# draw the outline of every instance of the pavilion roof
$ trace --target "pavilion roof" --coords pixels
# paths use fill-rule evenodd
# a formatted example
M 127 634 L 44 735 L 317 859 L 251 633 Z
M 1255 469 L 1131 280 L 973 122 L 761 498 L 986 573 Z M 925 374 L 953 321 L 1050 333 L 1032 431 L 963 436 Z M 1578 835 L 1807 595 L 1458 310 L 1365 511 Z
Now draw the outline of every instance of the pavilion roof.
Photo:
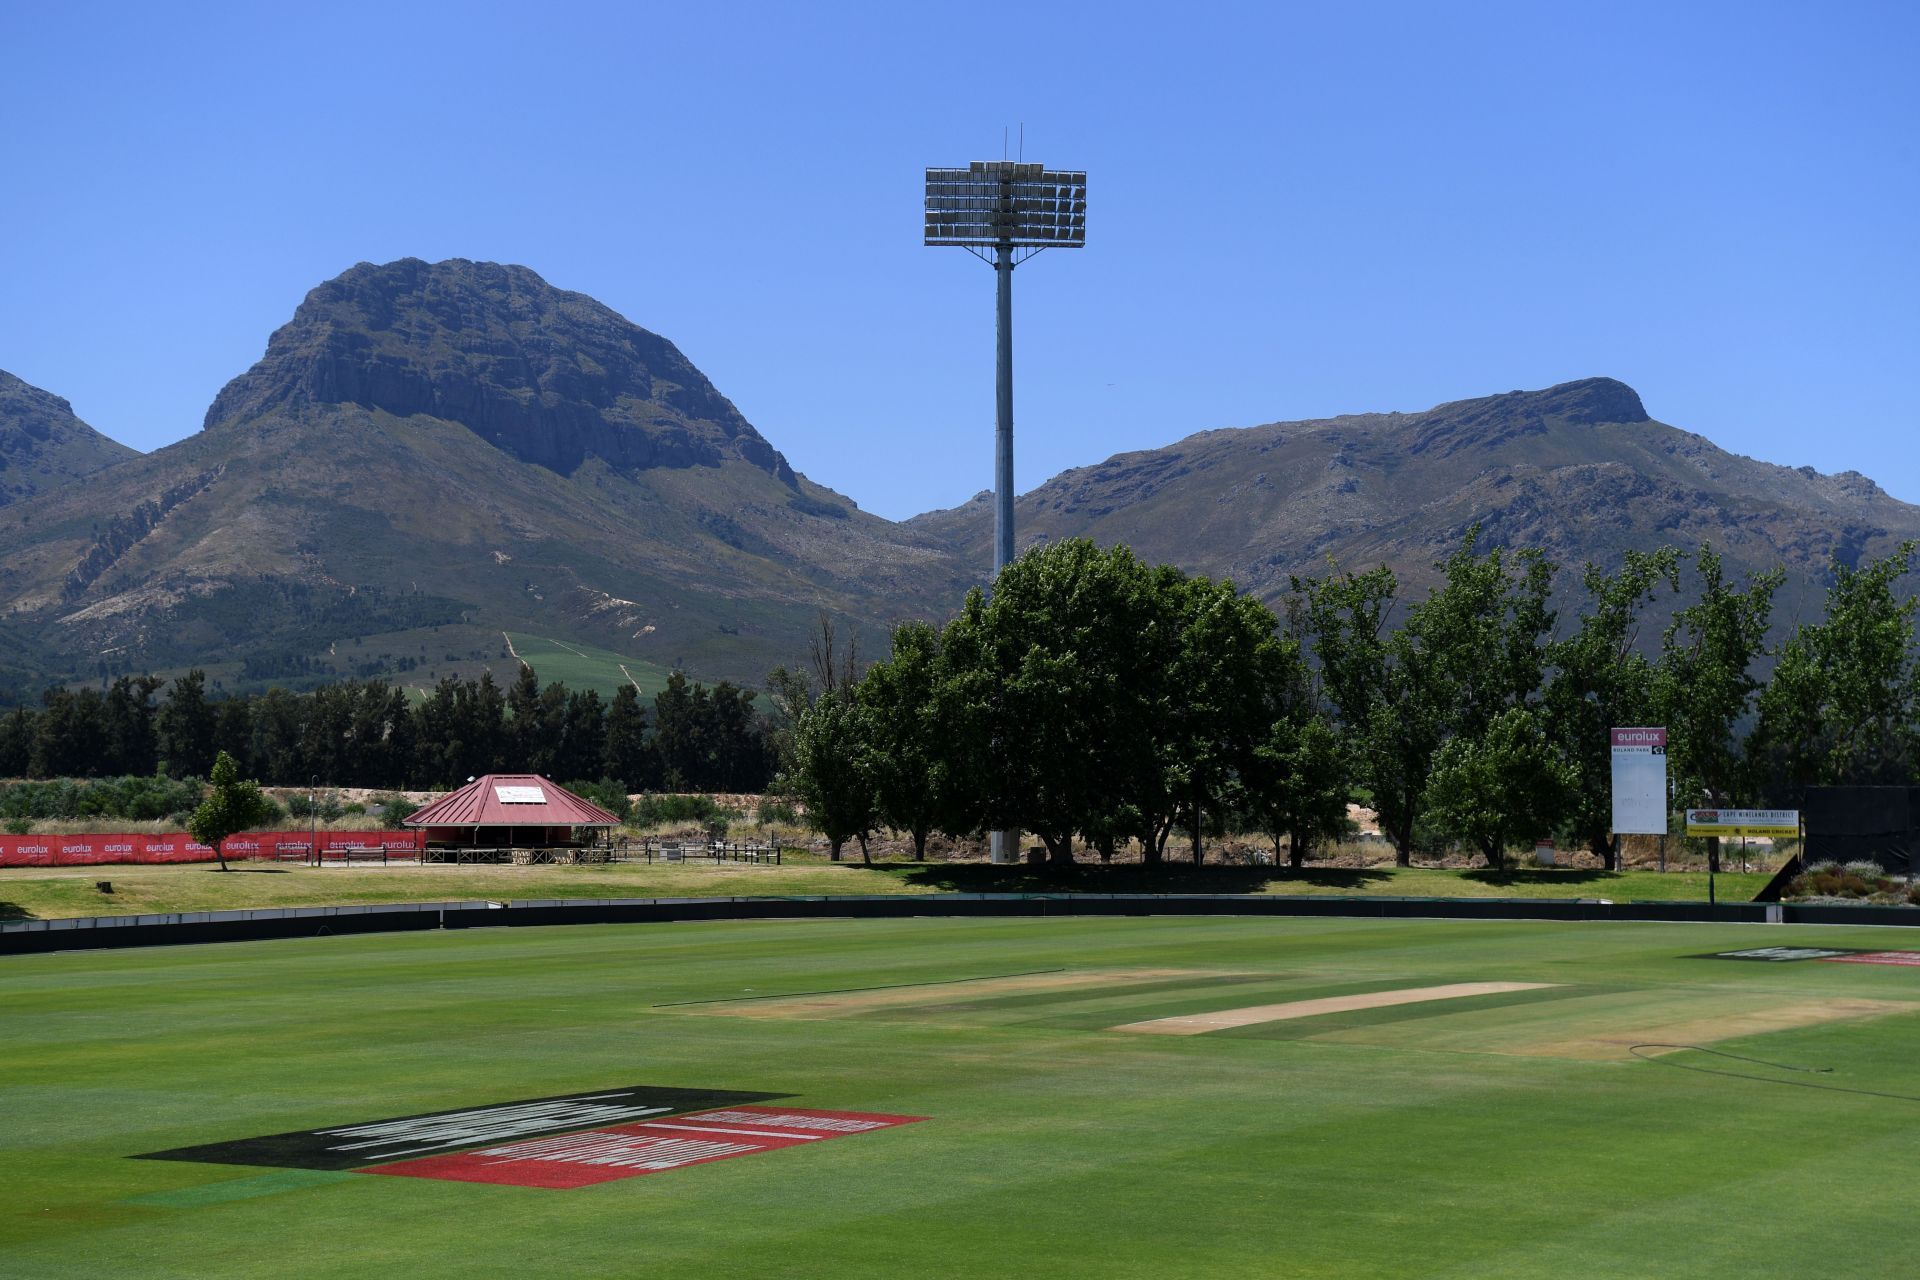
M 620 818 L 537 774 L 489 774 L 474 780 L 410 815 L 402 824 L 411 827 L 476 827 L 499 826 L 599 827 L 619 825 Z

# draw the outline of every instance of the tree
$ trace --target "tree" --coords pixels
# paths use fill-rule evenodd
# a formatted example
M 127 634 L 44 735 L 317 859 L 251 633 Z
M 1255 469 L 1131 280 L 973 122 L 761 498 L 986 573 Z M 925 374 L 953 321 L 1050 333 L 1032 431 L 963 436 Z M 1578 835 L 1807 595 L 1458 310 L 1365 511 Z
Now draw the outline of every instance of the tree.
M 1677 612 L 1663 636 L 1662 651 L 1654 673 L 1654 707 L 1668 729 L 1668 762 L 1681 794 L 1719 807 L 1731 803 L 1744 776 L 1744 762 L 1737 730 L 1749 713 L 1759 683 L 1751 669 L 1762 652 L 1771 614 L 1773 596 L 1784 576 L 1778 569 L 1750 577 L 1744 590 L 1735 590 L 1725 580 L 1720 556 L 1704 545 L 1694 560 L 1701 585 L 1697 600 Z M 1718 871 L 1718 839 L 1708 840 L 1709 868 Z
M 157 747 L 162 767 L 175 778 L 199 777 L 209 770 L 214 758 L 214 715 L 206 697 L 204 672 L 195 668 L 172 682 L 165 705 L 160 708 L 156 716 Z
M 1775 671 L 1757 699 L 1759 715 L 1752 753 L 1774 777 L 1776 787 L 1798 803 L 1807 785 L 1897 783 L 1908 781 L 1920 756 L 1915 720 L 1920 694 L 1920 661 L 1915 652 L 1915 600 L 1896 596 L 1894 585 L 1909 572 L 1916 545 L 1907 542 L 1883 559 L 1858 569 L 1836 562 L 1821 623 L 1799 626 L 1775 651 Z
M 854 689 L 871 736 L 869 744 L 878 820 L 886 826 L 911 834 L 915 859 L 924 862 L 929 834 L 937 827 L 951 828 L 967 820 L 957 814 L 965 805 L 951 790 L 955 772 L 948 758 L 952 743 L 942 712 L 948 704 L 941 687 L 948 674 L 939 634 L 929 625 L 911 621 L 894 629 L 889 658 L 870 667 Z
M 1151 599 L 1145 567 L 1124 547 L 1102 550 L 1086 539 L 1070 539 L 1031 549 L 997 576 L 991 601 L 973 591 L 947 632 L 944 647 L 954 657 L 956 721 L 962 738 L 995 765 L 981 776 L 984 824 L 1033 832 L 1054 864 L 1071 864 L 1074 834 L 1104 827 L 1128 799 L 1129 786 L 1153 762 L 1150 734 L 1158 684 L 1140 673 L 1137 656 L 1148 640 L 1149 620 L 1143 611 Z M 1170 621 L 1162 620 L 1167 636 L 1178 635 Z
M 238 764 L 230 754 L 223 750 L 218 752 L 211 771 L 209 792 L 187 820 L 187 827 L 194 839 L 215 849 L 222 873 L 230 870 L 220 846 L 226 837 L 266 822 L 273 812 L 273 805 L 262 793 L 257 782 L 241 779 Z
M 1282 835 L 1288 838 L 1290 867 L 1299 870 L 1313 845 L 1342 836 L 1347 830 L 1347 805 L 1351 794 L 1350 763 L 1335 727 L 1321 715 L 1309 715 L 1303 718 L 1283 717 L 1275 720 L 1254 754 L 1253 766 L 1244 784 L 1248 809 L 1259 818 L 1272 839 L 1277 863 Z
M 1538 712 L 1516 706 L 1501 713 L 1479 734 L 1452 738 L 1437 754 L 1425 797 L 1433 822 L 1474 842 L 1493 869 L 1505 868 L 1505 851 L 1513 842 L 1530 842 L 1549 835 L 1562 818 L 1576 782 L 1574 771 L 1552 750 Z
M 1640 615 L 1662 581 L 1677 592 L 1679 554 L 1670 547 L 1651 552 L 1627 551 L 1621 568 L 1610 576 L 1589 563 L 1583 575 L 1589 603 L 1571 635 L 1551 647 L 1552 672 L 1543 696 L 1552 738 L 1576 781 L 1569 818 L 1574 830 L 1609 871 L 1617 869 L 1618 860 L 1612 832 L 1610 729 L 1647 723 L 1653 716 L 1653 665 L 1638 649 Z
M 621 687 L 612 700 L 606 718 L 603 774 L 618 780 L 629 791 L 646 790 L 654 781 L 646 735 L 646 715 L 640 704 L 637 688 L 630 683 Z
M 830 841 L 830 857 L 837 862 L 846 839 L 857 838 L 862 846 L 863 861 L 871 861 L 866 840 L 876 816 L 876 796 L 865 714 L 847 691 L 820 696 L 803 716 L 795 734 L 795 769 L 788 781 L 790 791 L 805 805 L 808 818 Z

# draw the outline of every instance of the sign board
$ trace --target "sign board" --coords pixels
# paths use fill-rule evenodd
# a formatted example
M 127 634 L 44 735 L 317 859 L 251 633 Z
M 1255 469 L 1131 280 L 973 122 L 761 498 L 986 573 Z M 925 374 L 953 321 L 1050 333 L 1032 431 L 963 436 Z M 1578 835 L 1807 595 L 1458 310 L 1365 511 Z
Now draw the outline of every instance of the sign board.
M 1612 801 L 1612 830 L 1617 834 L 1668 834 L 1668 802 L 1666 757 L 1667 733 L 1665 727 L 1629 727 L 1611 729 Z
M 1800 835 L 1799 812 L 1795 810 L 1703 809 L 1689 809 L 1686 813 L 1686 835 L 1690 837 L 1755 837 L 1796 838 Z
M 520 786 L 496 785 L 494 788 L 498 802 L 502 804 L 546 804 L 546 799 L 543 788 L 536 786 Z

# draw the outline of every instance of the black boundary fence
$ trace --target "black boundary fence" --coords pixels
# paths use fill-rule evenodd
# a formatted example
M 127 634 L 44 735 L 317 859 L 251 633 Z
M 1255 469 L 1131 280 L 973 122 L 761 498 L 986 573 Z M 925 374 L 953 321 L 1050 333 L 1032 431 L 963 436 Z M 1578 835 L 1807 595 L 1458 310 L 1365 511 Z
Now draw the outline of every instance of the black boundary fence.
M 0 954 L 12 954 L 472 928 L 763 919 L 874 919 L 1103 916 L 1172 916 L 1345 917 L 1401 919 L 1664 922 L 1920 926 L 1920 908 L 1750 903 L 1613 903 L 1589 900 L 1368 898 L 1219 895 L 934 894 L 844 897 L 463 901 L 250 910 L 0 922 Z

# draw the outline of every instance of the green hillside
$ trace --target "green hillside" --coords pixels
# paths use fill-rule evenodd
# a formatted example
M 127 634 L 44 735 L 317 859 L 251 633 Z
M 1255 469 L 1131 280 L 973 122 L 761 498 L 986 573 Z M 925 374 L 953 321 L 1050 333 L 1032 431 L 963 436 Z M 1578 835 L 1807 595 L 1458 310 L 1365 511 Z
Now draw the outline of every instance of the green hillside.
M 570 690 L 593 690 L 609 700 L 622 688 L 632 685 L 645 701 L 665 688 L 672 670 L 647 661 L 584 645 L 516 632 L 506 632 L 512 655 L 532 667 L 541 684 L 564 683 Z

